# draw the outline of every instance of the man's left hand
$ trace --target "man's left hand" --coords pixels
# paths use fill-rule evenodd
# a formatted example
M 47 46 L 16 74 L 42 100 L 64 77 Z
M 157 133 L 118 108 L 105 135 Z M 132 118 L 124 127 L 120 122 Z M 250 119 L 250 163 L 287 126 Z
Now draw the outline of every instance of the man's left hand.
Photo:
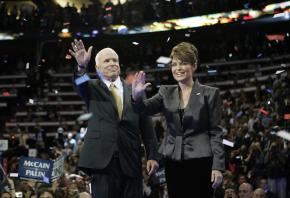
M 147 168 L 148 175 L 150 175 L 156 171 L 159 167 L 159 165 L 157 161 L 155 160 L 148 160 L 146 166 L 146 170 Z

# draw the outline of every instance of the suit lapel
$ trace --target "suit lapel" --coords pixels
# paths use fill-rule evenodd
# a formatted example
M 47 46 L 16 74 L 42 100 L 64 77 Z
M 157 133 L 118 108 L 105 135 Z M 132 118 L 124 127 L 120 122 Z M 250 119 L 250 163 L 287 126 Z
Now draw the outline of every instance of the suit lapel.
M 101 80 L 97 79 L 96 79 L 94 83 L 93 83 L 95 87 L 95 88 L 98 92 L 98 93 L 102 95 L 102 97 L 105 97 L 103 98 L 109 99 L 110 97 L 110 92 L 109 90 L 106 86 Z
M 180 106 L 179 90 L 179 88 L 177 85 L 170 97 L 170 109 L 174 112 L 178 111 L 178 110 Z
M 99 87 L 100 87 L 102 92 L 103 92 L 104 97 L 108 99 L 112 104 L 114 108 L 116 114 L 118 115 L 118 112 L 116 103 L 114 98 L 112 94 L 106 85 L 106 84 L 101 81 L 102 80 L 97 79 L 97 82 L 96 82 Z
M 182 126 L 180 122 L 181 119 L 180 118 L 179 110 L 180 106 L 179 89 L 179 88 L 177 85 L 172 93 L 169 97 L 170 101 L 168 105 L 169 105 L 169 109 L 173 112 L 173 116 L 176 118 L 173 118 L 177 121 L 174 123 L 178 123 L 177 126 L 178 129 L 176 130 L 182 131 Z

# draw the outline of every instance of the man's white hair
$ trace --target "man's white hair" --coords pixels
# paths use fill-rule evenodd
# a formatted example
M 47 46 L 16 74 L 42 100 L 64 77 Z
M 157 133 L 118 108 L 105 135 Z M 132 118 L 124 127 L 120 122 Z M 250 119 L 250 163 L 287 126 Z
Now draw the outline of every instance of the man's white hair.
M 95 59 L 95 65 L 99 65 L 100 57 L 101 54 L 108 50 L 116 54 L 118 58 L 118 54 L 111 48 L 105 48 L 101 50 L 96 54 Z

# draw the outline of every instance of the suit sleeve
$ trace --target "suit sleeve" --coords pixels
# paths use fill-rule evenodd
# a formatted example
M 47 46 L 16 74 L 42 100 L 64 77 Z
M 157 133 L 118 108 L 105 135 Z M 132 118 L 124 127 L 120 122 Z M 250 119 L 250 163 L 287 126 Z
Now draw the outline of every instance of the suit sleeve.
M 90 93 L 89 84 L 90 78 L 86 72 L 83 76 L 82 74 L 81 76 L 75 73 L 74 72 L 73 81 L 73 86 L 75 90 L 81 98 L 86 104 L 87 108 L 89 108 Z
M 219 89 L 214 89 L 216 90 L 211 91 L 209 98 L 208 104 L 209 106 L 209 125 L 210 142 L 213 154 L 213 162 L 212 169 L 215 170 L 219 170 L 224 171 L 225 169 L 225 157 L 224 148 L 222 142 L 223 131 L 220 125 L 221 119 L 221 100 L 219 92 Z
M 158 152 L 157 139 L 157 137 L 154 129 L 153 122 L 151 116 L 145 115 L 147 114 L 142 113 L 140 116 L 140 127 L 142 140 L 144 144 L 145 147 L 147 160 L 155 160 L 159 161 L 159 160 L 161 157 Z M 146 96 L 147 95 L 143 94 L 141 102 L 145 105 L 143 102 L 143 101 L 149 101 L 152 99 L 148 99 L 146 100 Z
M 142 99 L 135 101 L 134 102 L 132 98 L 132 104 L 133 108 L 136 113 L 143 113 L 146 115 L 153 115 L 158 113 L 162 111 L 163 107 L 163 98 L 162 93 L 163 87 L 160 87 L 160 88 L 157 94 L 156 94 L 152 97 L 148 99 L 144 99 L 144 96 Z

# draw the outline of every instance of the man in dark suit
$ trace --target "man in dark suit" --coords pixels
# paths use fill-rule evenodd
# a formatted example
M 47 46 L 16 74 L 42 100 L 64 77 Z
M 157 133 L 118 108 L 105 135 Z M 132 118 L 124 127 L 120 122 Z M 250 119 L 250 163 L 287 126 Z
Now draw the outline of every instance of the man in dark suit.
M 142 166 L 141 159 L 142 155 L 141 144 L 141 136 L 145 146 L 147 157 L 147 170 L 149 175 L 158 168 L 157 157 L 157 143 L 150 117 L 140 116 L 133 111 L 131 104 L 131 86 L 126 85 L 119 77 L 120 71 L 119 61 L 117 53 L 112 48 L 106 48 L 99 51 L 95 58 L 96 64 L 96 68 L 99 78 L 91 80 L 85 71 L 91 56 L 92 46 L 86 51 L 82 41 L 73 40 L 72 49 L 68 51 L 75 58 L 78 64 L 78 70 L 75 74 L 74 79 L 74 84 L 78 93 L 85 102 L 88 109 L 93 115 L 88 122 L 88 128 L 87 133 L 84 139 L 84 146 L 81 152 L 79 163 L 79 168 L 92 176 L 92 194 L 94 198 L 142 198 Z

